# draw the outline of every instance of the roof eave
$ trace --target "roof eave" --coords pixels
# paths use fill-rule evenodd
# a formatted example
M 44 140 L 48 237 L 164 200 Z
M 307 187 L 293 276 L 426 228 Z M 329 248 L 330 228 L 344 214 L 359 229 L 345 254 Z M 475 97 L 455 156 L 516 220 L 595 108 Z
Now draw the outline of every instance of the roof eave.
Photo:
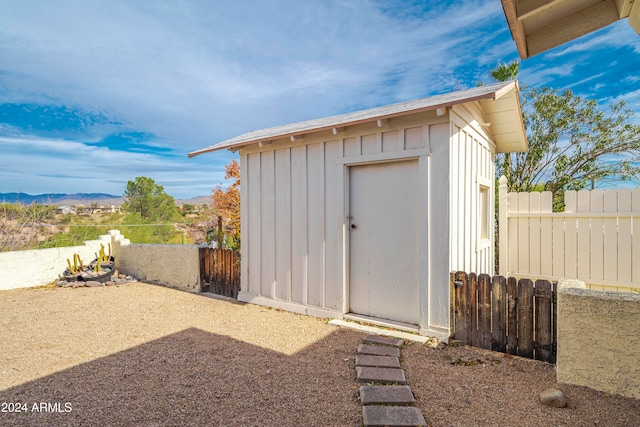
M 516 4 L 514 0 L 503 0 L 501 1 L 504 13 L 514 41 L 516 45 L 520 58 L 524 60 L 528 58 L 527 45 L 526 38 L 522 24 L 518 19 L 517 16 Z
M 511 81 L 497 88 L 493 91 L 466 98 L 462 100 L 454 100 L 396 112 L 387 114 L 375 114 L 362 119 L 340 121 L 340 116 L 348 116 L 353 113 L 335 116 L 337 120 L 321 126 L 314 126 L 295 131 L 285 132 L 277 132 L 266 136 L 251 137 L 247 134 L 248 139 L 241 139 L 243 135 L 221 143 L 195 151 L 188 153 L 189 158 L 205 153 L 227 149 L 235 151 L 242 147 L 264 141 L 292 137 L 329 130 L 339 127 L 353 126 L 378 120 L 381 120 L 445 108 L 464 103 L 483 100 L 496 100 L 515 89 L 517 94 L 519 92 L 517 81 Z M 240 139 L 239 141 L 235 142 L 236 139 Z
M 609 25 L 621 19 L 628 18 L 628 24 L 640 35 L 640 2 L 631 0 L 603 0 L 596 2 L 578 2 L 574 0 L 532 1 L 501 0 L 504 14 L 521 59 L 526 59 L 544 52 Z M 567 14 L 550 15 L 549 11 L 556 10 L 573 1 L 583 7 Z

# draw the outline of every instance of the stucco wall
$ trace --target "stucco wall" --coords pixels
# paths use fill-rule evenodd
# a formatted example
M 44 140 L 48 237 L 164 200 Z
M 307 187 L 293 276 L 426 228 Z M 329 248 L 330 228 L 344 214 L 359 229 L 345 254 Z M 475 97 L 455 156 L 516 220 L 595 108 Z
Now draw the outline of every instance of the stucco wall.
M 58 279 L 63 273 L 67 266 L 67 259 L 73 261 L 74 252 L 79 254 L 82 260 L 87 263 L 95 258 L 95 254 L 99 252 L 101 243 L 106 247 L 111 241 L 111 235 L 103 235 L 97 240 L 85 241 L 82 246 L 6 252 L 0 253 L 0 290 L 39 286 L 50 283 Z
M 132 244 L 117 230 L 110 230 L 108 235 L 103 235 L 97 240 L 87 241 L 81 246 L 0 253 L 0 290 L 39 286 L 47 284 L 58 279 L 67 266 L 67 258 L 73 261 L 73 254 L 78 253 L 84 262 L 89 262 L 95 258 L 95 254 L 99 252 L 101 243 L 106 249 L 111 242 L 112 253 L 115 257 L 118 272 L 127 274 L 148 282 L 160 284 L 192 292 L 200 292 L 199 247 L 192 245 L 168 245 Z
M 640 324 L 640 294 L 597 291 L 584 289 L 566 288 L 558 291 L 558 336 L 557 381 L 584 386 L 609 393 L 640 399 Z
M 127 239 L 123 239 L 121 235 L 114 235 L 114 254 L 116 258 L 116 266 L 119 272 L 133 276 L 140 280 L 165 285 L 192 292 L 201 292 L 199 261 L 199 247 L 194 245 L 168 245 L 146 244 L 131 244 Z

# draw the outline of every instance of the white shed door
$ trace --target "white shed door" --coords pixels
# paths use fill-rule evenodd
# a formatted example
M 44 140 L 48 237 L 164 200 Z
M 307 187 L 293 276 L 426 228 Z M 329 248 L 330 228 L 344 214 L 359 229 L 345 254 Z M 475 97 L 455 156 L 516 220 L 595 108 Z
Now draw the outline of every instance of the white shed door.
M 419 323 L 419 297 L 418 264 L 419 254 L 418 225 L 419 169 L 417 160 L 410 160 L 350 167 L 349 185 L 350 211 L 349 293 L 350 311 L 357 314 L 415 324 Z

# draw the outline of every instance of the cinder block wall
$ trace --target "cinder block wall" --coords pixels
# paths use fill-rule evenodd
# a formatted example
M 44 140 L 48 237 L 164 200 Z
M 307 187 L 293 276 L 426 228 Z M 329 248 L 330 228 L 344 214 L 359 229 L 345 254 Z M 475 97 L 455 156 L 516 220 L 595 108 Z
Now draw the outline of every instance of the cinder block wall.
M 140 280 L 164 285 L 192 292 L 201 292 L 199 258 L 199 246 L 190 245 L 132 244 L 115 230 L 109 232 L 113 237 L 113 247 L 116 260 L 116 266 L 119 272 L 133 276 Z
M 640 319 L 640 294 L 589 290 L 585 289 L 565 288 L 558 291 L 558 337 L 557 378 L 558 382 L 584 386 L 605 392 L 640 399 Z

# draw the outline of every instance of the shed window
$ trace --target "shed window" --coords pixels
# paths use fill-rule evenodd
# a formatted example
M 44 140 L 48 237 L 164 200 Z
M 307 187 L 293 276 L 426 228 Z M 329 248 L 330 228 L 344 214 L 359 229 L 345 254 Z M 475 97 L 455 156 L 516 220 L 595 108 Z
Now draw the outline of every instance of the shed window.
M 489 239 L 490 237 L 489 233 L 490 227 L 489 221 L 490 217 L 490 209 L 489 196 L 490 192 L 488 186 L 479 185 L 479 203 L 478 207 L 479 211 L 479 219 L 480 223 L 479 227 L 481 239 Z

